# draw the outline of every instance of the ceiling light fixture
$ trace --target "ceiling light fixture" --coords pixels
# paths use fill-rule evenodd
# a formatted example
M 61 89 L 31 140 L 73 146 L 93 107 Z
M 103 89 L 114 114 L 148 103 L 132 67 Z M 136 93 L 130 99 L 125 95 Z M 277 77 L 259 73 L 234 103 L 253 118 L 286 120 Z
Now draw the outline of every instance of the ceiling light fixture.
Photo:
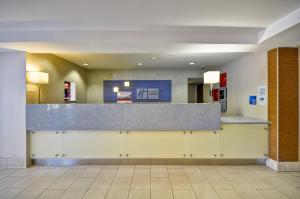
M 194 62 L 190 62 L 189 65 L 195 65 L 195 63 Z
M 129 81 L 125 81 L 124 84 L 125 87 L 129 87 L 130 86 L 130 82 Z
M 113 92 L 118 93 L 119 92 L 119 88 L 117 87 L 113 87 Z
M 84 66 L 88 66 L 90 64 L 86 63 L 83 63 Z
M 185 53 L 187 54 L 192 53 L 190 54 L 199 53 L 216 53 L 235 52 L 253 52 L 258 47 L 254 44 L 187 44 L 189 45 L 185 45 L 182 49 L 180 49 L 175 53 Z
M 152 62 L 153 61 L 157 61 L 159 59 L 156 57 L 151 57 Z
M 140 62 L 136 64 L 139 66 L 142 66 L 144 64 Z

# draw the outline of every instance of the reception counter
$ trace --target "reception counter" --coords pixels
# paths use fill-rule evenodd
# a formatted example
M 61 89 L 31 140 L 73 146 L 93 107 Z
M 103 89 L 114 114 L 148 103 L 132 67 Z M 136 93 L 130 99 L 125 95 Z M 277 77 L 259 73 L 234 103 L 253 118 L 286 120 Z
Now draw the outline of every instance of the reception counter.
M 239 117 L 220 117 L 219 104 L 135 104 L 121 105 L 117 104 L 97 105 L 79 105 L 27 105 L 27 123 L 29 146 L 29 156 L 34 164 L 47 165 L 101 164 L 216 164 L 263 164 L 268 152 L 268 121 Z

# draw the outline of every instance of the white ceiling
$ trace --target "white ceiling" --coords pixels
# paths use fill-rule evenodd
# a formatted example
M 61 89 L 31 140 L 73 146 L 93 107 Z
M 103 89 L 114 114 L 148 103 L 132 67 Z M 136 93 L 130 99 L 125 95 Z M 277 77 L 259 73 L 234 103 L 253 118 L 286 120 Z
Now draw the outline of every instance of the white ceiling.
M 110 69 L 141 68 L 137 63 L 142 62 L 144 68 L 196 68 L 203 65 L 210 66 L 219 66 L 246 53 L 270 48 L 275 45 L 295 45 L 299 41 L 300 29 L 294 27 L 300 20 L 300 0 L 183 0 L 99 0 L 58 0 L 44 1 L 28 0 L 24 1 L 10 0 L 0 0 L 0 48 L 19 50 L 34 53 L 52 53 L 65 59 L 82 66 L 83 62 L 90 64 L 85 68 L 94 69 Z M 151 57 L 159 57 L 157 61 L 150 61 Z M 190 62 L 196 62 L 194 66 L 187 65 Z
M 50 22 L 70 22 L 71 26 L 76 27 L 81 26 L 77 21 L 86 22 L 92 26 L 96 26 L 101 27 L 105 25 L 110 26 L 117 26 L 122 25 L 125 27 L 128 25 L 164 25 L 187 26 L 228 26 L 251 27 L 265 27 L 292 11 L 300 6 L 300 0 L 84 0 L 51 0 L 45 1 L 28 0 L 24 1 L 16 0 L 1 0 L 0 13 L 0 21 L 5 22 L 15 22 L 19 24 L 33 22 L 40 22 L 39 27 L 48 26 L 42 22 L 49 22 L 52 27 L 58 25 Z
M 188 54 L 128 54 L 56 54 L 60 57 L 64 59 L 69 60 L 87 69 L 133 69 L 137 68 L 141 69 L 150 68 L 166 68 L 189 69 L 199 69 L 203 66 L 209 67 L 210 66 L 219 66 L 246 53 L 238 53 L 210 53 Z M 137 65 L 137 63 L 143 63 L 142 66 Z M 88 63 L 88 66 L 83 65 L 84 63 Z M 190 65 L 189 63 L 195 63 L 194 65 Z

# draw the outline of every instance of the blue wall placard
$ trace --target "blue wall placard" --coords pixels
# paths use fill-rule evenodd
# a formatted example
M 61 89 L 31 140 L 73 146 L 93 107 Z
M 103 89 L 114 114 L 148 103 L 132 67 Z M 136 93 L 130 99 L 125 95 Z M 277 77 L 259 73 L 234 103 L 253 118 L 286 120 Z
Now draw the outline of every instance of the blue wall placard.
M 119 92 L 132 92 L 132 102 L 171 102 L 171 80 L 105 80 L 103 82 L 104 102 L 117 102 L 117 93 L 113 92 L 113 88 L 115 87 L 119 87 Z M 130 82 L 130 86 L 125 88 L 124 83 L 125 81 L 129 81 Z
M 249 104 L 252 105 L 256 105 L 257 103 L 257 97 L 255 96 L 249 96 Z

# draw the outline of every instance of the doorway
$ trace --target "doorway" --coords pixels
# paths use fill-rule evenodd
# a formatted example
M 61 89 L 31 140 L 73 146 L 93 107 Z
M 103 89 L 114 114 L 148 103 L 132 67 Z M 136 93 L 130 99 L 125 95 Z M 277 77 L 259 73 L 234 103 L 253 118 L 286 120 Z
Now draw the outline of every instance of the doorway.
M 204 103 L 204 99 L 203 92 L 204 91 L 203 78 L 188 78 L 188 103 Z

